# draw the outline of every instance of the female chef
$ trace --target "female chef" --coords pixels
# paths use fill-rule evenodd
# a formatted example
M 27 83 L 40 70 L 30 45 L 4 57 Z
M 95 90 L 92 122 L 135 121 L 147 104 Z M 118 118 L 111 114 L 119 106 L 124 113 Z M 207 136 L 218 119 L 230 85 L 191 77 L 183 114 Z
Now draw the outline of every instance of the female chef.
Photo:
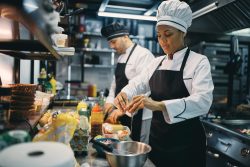
M 205 167 L 206 157 L 206 139 L 203 127 L 199 119 L 200 116 L 208 112 L 212 102 L 212 93 L 214 88 L 211 75 L 210 65 L 207 57 L 192 51 L 185 45 L 184 38 L 188 29 L 191 25 L 192 19 L 192 12 L 188 4 L 175 0 L 168 0 L 162 2 L 158 8 L 156 29 L 159 43 L 166 55 L 157 58 L 136 78 L 130 81 L 128 85 L 122 89 L 121 93 L 115 98 L 115 103 L 118 108 L 123 111 L 134 112 L 140 108 L 146 107 L 152 110 L 153 112 L 149 142 L 152 148 L 149 157 L 157 167 L 165 167 L 170 165 L 172 167 Z M 150 98 L 142 95 L 147 92 L 151 92 Z M 125 104 L 126 100 L 130 100 L 129 104 Z

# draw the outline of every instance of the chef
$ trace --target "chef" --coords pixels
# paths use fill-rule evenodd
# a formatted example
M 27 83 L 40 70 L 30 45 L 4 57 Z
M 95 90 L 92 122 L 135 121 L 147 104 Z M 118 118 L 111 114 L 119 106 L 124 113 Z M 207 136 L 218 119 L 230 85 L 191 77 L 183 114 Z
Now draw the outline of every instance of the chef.
M 211 68 L 207 57 L 192 51 L 185 45 L 184 38 L 188 29 L 191 25 L 192 19 L 192 12 L 188 4 L 175 0 L 168 0 L 162 2 L 158 8 L 156 29 L 159 43 L 161 47 L 166 55 L 158 57 L 148 66 L 144 70 L 140 75 L 131 81 L 127 86 L 122 89 L 120 94 L 115 99 L 115 103 L 117 107 L 132 113 L 139 108 L 146 107 L 153 111 L 153 115 L 149 140 L 149 143 L 152 148 L 149 157 L 157 167 L 165 167 L 170 165 L 172 167 L 205 167 L 206 161 L 206 139 L 204 130 L 198 116 L 208 113 L 213 98 L 212 93 L 214 88 L 211 73 Z M 143 95 L 150 90 L 150 97 Z M 128 99 L 131 103 L 125 103 Z
M 145 109 L 143 113 L 140 109 L 137 114 L 132 119 L 124 113 L 114 107 L 114 97 L 120 92 L 123 87 L 127 85 L 130 80 L 138 75 L 154 58 L 151 52 L 147 49 L 135 43 L 133 43 L 129 37 L 129 32 L 127 28 L 123 25 L 117 22 L 116 22 L 102 28 L 101 32 L 103 36 L 107 38 L 110 48 L 114 49 L 119 56 L 118 58 L 117 65 L 115 71 L 115 76 L 110 88 L 109 95 L 106 100 L 105 111 L 110 114 L 108 121 L 112 123 L 118 123 L 118 119 L 122 124 L 131 128 L 131 138 L 136 141 L 148 142 L 149 132 L 152 114 L 151 110 Z M 143 118 L 143 124 L 141 123 Z

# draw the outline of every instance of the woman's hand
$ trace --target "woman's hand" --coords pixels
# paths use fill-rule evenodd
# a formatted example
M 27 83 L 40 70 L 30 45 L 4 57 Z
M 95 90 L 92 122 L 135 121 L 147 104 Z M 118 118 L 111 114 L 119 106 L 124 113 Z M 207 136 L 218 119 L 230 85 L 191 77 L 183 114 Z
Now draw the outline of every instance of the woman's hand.
M 155 101 L 148 97 L 143 95 L 137 95 L 139 96 L 134 96 L 131 102 L 127 105 L 126 110 L 131 113 L 133 113 L 140 109 L 143 109 L 145 107 L 153 111 L 166 111 L 166 108 L 164 103 L 162 102 Z
M 118 108 L 121 112 L 125 113 L 127 104 L 128 104 L 128 101 L 127 94 L 123 92 L 120 92 L 116 97 L 114 101 L 114 103 L 117 109 Z
M 111 103 L 105 103 L 104 108 L 104 113 L 109 113 L 114 109 L 114 105 Z
M 112 111 L 108 117 L 105 122 L 113 124 L 117 124 L 118 123 L 118 119 L 125 114 L 126 113 L 124 113 L 118 109 L 116 109 Z

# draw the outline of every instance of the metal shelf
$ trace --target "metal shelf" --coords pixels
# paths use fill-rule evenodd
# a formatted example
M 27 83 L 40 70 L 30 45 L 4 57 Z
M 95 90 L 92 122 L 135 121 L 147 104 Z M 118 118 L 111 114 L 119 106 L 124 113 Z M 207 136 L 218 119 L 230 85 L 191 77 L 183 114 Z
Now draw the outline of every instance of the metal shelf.
M 51 54 L 47 48 L 38 41 L 34 40 L 15 40 L 11 41 L 0 41 L 0 52 L 7 55 L 17 58 L 22 59 L 41 60 L 45 60 L 43 59 L 50 60 L 55 60 L 60 58 L 60 57 L 57 53 L 53 55 L 54 54 Z
M 111 53 L 116 51 L 109 49 L 105 48 L 101 49 L 89 48 L 77 48 L 76 50 L 80 51 L 89 52 L 102 52 L 105 53 L 103 52 L 107 53 Z
M 116 68 L 114 66 L 108 65 L 93 64 L 84 64 L 84 68 Z M 82 67 L 78 64 L 71 64 L 72 67 Z
M 96 36 L 101 37 L 102 36 L 101 33 L 95 32 L 84 32 L 81 34 L 88 36 Z

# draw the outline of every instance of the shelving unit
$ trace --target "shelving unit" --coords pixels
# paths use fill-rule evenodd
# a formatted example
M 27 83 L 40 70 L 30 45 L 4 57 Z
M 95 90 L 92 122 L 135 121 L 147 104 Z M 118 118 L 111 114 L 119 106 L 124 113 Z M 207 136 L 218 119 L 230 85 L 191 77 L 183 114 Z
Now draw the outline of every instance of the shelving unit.
M 13 57 L 21 59 L 38 60 L 56 60 L 61 59 L 65 52 L 60 52 L 61 48 L 57 48 L 53 47 L 53 43 L 50 37 L 51 34 L 55 32 L 49 21 L 43 16 L 47 15 L 55 9 L 49 7 L 46 1 L 36 2 L 31 2 L 27 3 L 26 1 L 22 0 L 14 0 L 10 1 L 6 0 L 2 0 L 0 3 L 0 7 L 5 8 L 12 12 L 11 16 L 20 18 L 13 18 L 17 21 L 23 24 L 38 40 L 22 40 L 14 39 L 6 41 L 0 41 L 0 53 L 6 54 Z M 74 52 L 66 54 L 67 55 L 74 55 Z M 34 9 L 30 7 L 32 5 Z
M 115 68 L 115 66 L 101 65 L 85 64 L 84 63 L 84 68 Z M 78 64 L 71 64 L 71 67 L 82 67 Z
M 44 59 L 57 60 L 61 58 L 57 51 L 52 47 L 52 42 L 49 36 L 51 32 L 49 25 L 42 15 L 43 9 L 45 7 L 38 3 L 33 5 L 37 6 L 39 8 L 31 12 L 31 10 L 23 0 L 16 0 L 10 1 L 4 0 L 0 2 L 0 6 L 4 8 L 7 6 L 13 13 L 11 15 L 21 17 L 17 21 L 21 23 L 26 26 L 38 40 L 20 40 L 0 41 L 0 52 L 4 54 L 8 54 L 10 56 L 17 57 L 22 56 L 19 58 L 28 59 Z M 18 51 L 21 54 L 17 54 Z
M 13 35 L 13 39 L 0 41 L 0 53 L 10 56 L 15 58 L 15 64 L 17 61 L 17 65 L 14 66 L 15 77 L 20 75 L 20 59 L 35 60 L 57 60 L 61 59 L 65 55 L 74 55 L 74 48 L 58 48 L 54 46 L 50 36 L 54 31 L 54 29 L 46 16 L 50 13 L 54 11 L 53 7 L 49 5 L 49 0 L 37 1 L 13 0 L 1 0 L 0 5 L 0 15 L 2 16 L 3 9 L 7 10 L 7 18 L 11 19 L 23 25 L 30 31 L 32 35 L 35 39 L 27 40 L 22 40 L 18 39 L 20 34 Z M 12 123 L 8 125 L 10 129 L 21 129 L 26 130 L 30 132 L 34 128 L 35 128 L 38 122 L 48 107 L 47 105 L 43 110 L 38 113 L 34 113 L 33 115 L 29 115 L 26 121 Z M 18 29 L 18 23 L 13 26 Z M 34 68 L 30 70 L 34 72 Z M 30 66 L 33 68 L 34 64 Z M 17 80 L 16 78 L 16 83 L 18 83 Z
M 71 57 L 69 61 L 68 68 L 69 73 L 68 74 L 68 80 L 73 80 L 73 81 L 77 80 L 82 83 L 87 82 L 91 84 L 97 84 L 97 90 L 104 89 L 109 89 L 114 73 L 115 65 L 115 50 L 108 48 L 108 44 L 106 40 L 100 33 L 90 32 L 84 32 L 80 34 L 82 36 L 81 40 L 83 41 L 87 37 L 89 42 L 87 47 L 82 46 L 84 45 L 76 47 L 76 53 L 77 53 L 75 57 Z M 77 91 L 72 85 L 68 84 L 68 94 L 75 95 L 74 91 Z M 81 89 L 78 90 L 81 91 Z
M 227 108 L 228 104 L 228 100 L 229 78 L 229 73 L 224 71 L 227 64 L 230 60 L 230 56 L 231 52 L 230 48 L 230 44 L 202 42 L 198 45 L 194 47 L 194 49 L 198 48 L 199 52 L 207 56 L 211 65 L 211 71 L 214 84 L 215 88 L 213 94 L 214 100 L 213 104 L 212 109 L 223 109 Z M 239 71 L 234 71 L 233 81 L 232 96 L 232 104 L 234 105 L 238 105 L 243 100 L 245 96 L 244 92 L 248 92 L 247 91 L 248 86 L 246 85 L 247 75 L 247 68 L 250 68 L 247 66 L 248 60 L 247 56 L 249 52 L 248 47 L 247 45 L 239 45 L 239 49 L 242 60 L 242 62 L 238 70 Z

